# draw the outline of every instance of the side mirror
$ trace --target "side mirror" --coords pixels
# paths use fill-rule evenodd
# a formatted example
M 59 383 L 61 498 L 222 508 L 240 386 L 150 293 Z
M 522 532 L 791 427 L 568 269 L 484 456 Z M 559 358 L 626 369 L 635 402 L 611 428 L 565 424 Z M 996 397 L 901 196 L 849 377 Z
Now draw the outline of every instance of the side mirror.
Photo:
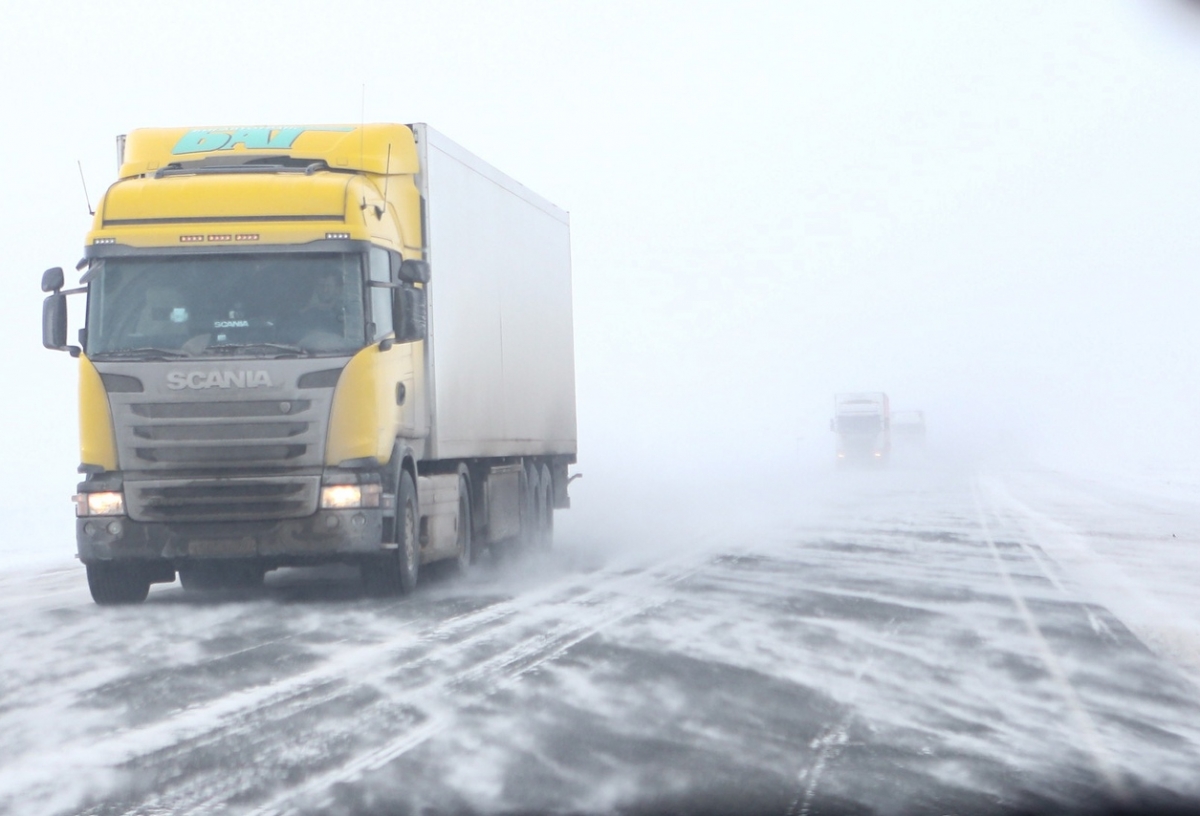
M 43 344 L 46 348 L 54 350 L 67 350 L 67 322 L 68 318 L 67 303 L 67 296 L 56 292 L 45 298 L 43 305 L 42 325 L 43 331 Z M 61 268 L 58 272 L 60 277 L 62 273 Z
M 424 284 L 429 282 L 431 277 L 430 266 L 426 261 L 414 259 L 410 259 L 402 261 L 397 275 L 399 280 L 411 283 L 420 283 Z
M 56 292 L 63 288 L 65 282 L 63 269 L 60 266 L 45 270 L 42 277 L 41 286 L 42 291 L 47 293 Z
M 427 331 L 426 294 L 423 289 L 408 286 L 395 290 L 395 297 L 393 303 L 393 324 L 397 342 L 410 342 L 424 339 Z

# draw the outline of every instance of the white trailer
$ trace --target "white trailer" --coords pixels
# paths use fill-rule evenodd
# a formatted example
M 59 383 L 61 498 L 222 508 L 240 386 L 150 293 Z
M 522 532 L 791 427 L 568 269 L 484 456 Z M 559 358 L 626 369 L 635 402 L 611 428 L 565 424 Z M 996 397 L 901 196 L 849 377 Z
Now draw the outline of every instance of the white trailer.
M 423 504 L 422 513 L 432 517 L 423 538 L 435 552 L 454 549 L 462 483 L 469 484 L 477 542 L 496 544 L 530 529 L 529 518 L 541 519 L 540 527 L 548 526 L 552 509 L 569 507 L 567 468 L 577 454 L 569 214 L 424 124 L 412 125 L 422 169 L 415 180 L 424 202 L 424 241 L 429 268 L 426 372 L 429 431 L 420 465 L 423 496 L 438 496 L 437 508 Z
M 427 258 L 430 264 L 428 345 L 431 427 L 427 457 L 435 460 L 467 457 L 568 456 L 576 454 L 576 432 L 569 215 L 428 126 L 414 125 L 421 165 L 418 187 L 424 199 Z

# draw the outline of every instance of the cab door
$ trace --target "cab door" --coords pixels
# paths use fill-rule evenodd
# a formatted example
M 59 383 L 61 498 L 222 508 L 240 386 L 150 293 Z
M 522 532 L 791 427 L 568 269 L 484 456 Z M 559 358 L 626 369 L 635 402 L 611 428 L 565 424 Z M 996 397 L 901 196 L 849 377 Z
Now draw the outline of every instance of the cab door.
M 388 251 L 373 246 L 369 253 L 370 319 L 374 327 L 372 340 L 381 349 L 377 356 L 376 401 L 379 418 L 388 418 L 386 436 L 378 441 L 389 448 L 397 437 L 416 438 L 424 435 L 427 423 L 423 403 L 420 377 L 424 364 L 424 341 L 397 342 L 393 323 L 394 305 L 403 295 L 391 272 L 392 264 Z

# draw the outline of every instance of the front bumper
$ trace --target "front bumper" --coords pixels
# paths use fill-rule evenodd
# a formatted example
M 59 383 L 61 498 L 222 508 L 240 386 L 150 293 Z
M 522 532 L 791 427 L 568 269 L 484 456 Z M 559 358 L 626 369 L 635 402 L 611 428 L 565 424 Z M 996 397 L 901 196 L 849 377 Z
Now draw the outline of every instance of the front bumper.
M 196 558 L 253 558 L 280 565 L 341 561 L 379 552 L 388 546 L 382 543 L 384 512 L 376 508 L 321 510 L 304 518 L 261 521 L 149 523 L 133 521 L 126 516 L 79 517 L 75 520 L 79 558 L 85 563 L 117 559 L 163 559 L 174 561 Z

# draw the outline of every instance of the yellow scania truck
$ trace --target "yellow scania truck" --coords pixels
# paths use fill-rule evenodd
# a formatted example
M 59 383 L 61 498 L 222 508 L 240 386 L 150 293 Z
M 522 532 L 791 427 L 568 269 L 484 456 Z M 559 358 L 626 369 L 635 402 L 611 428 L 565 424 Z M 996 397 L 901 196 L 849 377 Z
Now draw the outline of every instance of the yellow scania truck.
M 286 126 L 143 129 L 118 138 L 119 178 L 105 193 L 87 237 L 78 286 L 68 289 L 61 267 L 44 272 L 43 345 L 78 357 L 82 481 L 75 496 L 77 545 L 93 598 L 99 604 L 138 603 L 154 584 L 180 580 L 187 589 L 256 585 L 274 568 L 343 561 L 358 565 L 368 593 L 405 593 L 415 586 L 421 564 L 450 558 L 463 570 L 487 547 L 549 547 L 555 510 L 568 507 L 568 466 L 577 459 L 569 215 L 425 125 L 368 124 L 355 126 Z M 86 321 L 69 344 L 67 298 L 86 296 Z

